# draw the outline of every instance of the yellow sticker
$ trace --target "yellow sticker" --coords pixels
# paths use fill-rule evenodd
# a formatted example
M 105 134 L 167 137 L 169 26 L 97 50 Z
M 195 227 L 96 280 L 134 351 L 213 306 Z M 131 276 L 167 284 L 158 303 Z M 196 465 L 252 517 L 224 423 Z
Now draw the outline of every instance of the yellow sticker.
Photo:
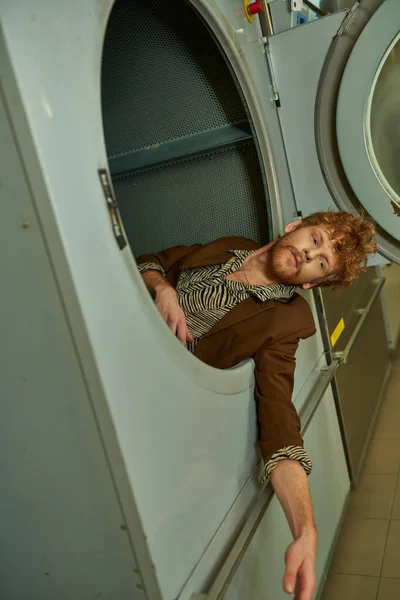
M 332 348 L 333 348 L 343 331 L 345 327 L 344 319 L 342 317 L 332 334 L 330 339 Z

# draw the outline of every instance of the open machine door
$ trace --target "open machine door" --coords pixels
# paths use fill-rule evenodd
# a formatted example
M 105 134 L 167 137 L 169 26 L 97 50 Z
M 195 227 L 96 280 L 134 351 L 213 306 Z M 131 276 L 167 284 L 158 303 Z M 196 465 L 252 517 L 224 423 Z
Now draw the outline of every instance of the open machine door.
M 327 55 L 320 79 L 316 105 L 316 137 L 319 159 L 325 181 L 339 209 L 348 211 L 361 206 L 376 221 L 379 252 L 392 261 L 400 263 L 400 181 L 399 177 L 400 135 L 398 112 L 400 97 L 400 6 L 396 0 L 364 0 L 349 12 L 331 46 Z
M 268 51 L 279 101 L 278 109 L 298 213 L 304 216 L 316 211 L 334 209 L 353 211 L 362 208 L 377 222 L 378 253 L 369 265 L 390 261 L 400 262 L 400 212 L 398 176 L 395 162 L 399 151 L 399 138 L 396 109 L 399 90 L 396 84 L 399 78 L 399 47 L 397 43 L 400 26 L 400 5 L 394 0 L 365 0 L 355 3 L 351 10 L 338 12 L 304 25 L 268 37 Z M 292 56 L 301 56 L 301 61 L 294 61 Z

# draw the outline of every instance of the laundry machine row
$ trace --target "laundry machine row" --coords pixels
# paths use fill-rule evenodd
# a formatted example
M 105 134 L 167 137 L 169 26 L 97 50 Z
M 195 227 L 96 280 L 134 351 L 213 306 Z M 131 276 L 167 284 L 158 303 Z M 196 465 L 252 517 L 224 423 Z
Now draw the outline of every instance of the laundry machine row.
M 224 556 L 232 547 L 259 494 L 260 460 L 255 447 L 256 423 L 251 362 L 225 372 L 213 369 L 194 358 L 173 337 L 152 304 L 135 264 L 134 255 L 144 251 L 236 233 L 267 241 L 280 234 L 286 221 L 338 202 L 325 169 L 323 149 L 314 128 L 314 100 L 320 96 L 318 73 L 324 70 L 331 45 L 358 14 L 339 13 L 266 39 L 262 21 L 249 19 L 240 0 L 151 2 L 118 0 L 60 3 L 5 0 L 1 5 L 0 121 L 4 159 L 1 164 L 2 202 L 2 280 L 6 282 L 1 369 L 5 401 L 1 403 L 2 525 L 7 552 L 1 555 L 0 591 L 10 600 L 28 597 L 33 589 L 37 597 L 188 599 L 196 594 L 211 594 Z M 299 411 L 316 411 L 305 440 L 319 457 L 311 479 L 321 543 L 317 575 L 321 581 L 350 483 L 333 399 L 327 382 L 325 349 L 320 334 L 302 344 L 298 353 L 294 401 Z M 215 592 L 218 598 L 279 597 L 282 548 L 289 536 L 274 500 L 241 563 Z M 396 259 L 396 220 L 387 226 L 359 190 L 339 137 L 344 99 L 338 105 L 337 144 L 349 187 L 380 225 L 382 255 Z M 397 207 L 394 178 L 380 140 L 375 168 L 383 207 L 388 192 Z M 375 62 L 366 75 L 380 89 L 376 73 L 394 37 L 383 39 L 383 24 Z M 386 0 L 359 35 L 360 43 L 365 32 L 393 2 Z M 303 60 L 285 79 L 296 48 L 301 48 Z M 318 314 L 312 296 L 308 297 L 317 320 Z

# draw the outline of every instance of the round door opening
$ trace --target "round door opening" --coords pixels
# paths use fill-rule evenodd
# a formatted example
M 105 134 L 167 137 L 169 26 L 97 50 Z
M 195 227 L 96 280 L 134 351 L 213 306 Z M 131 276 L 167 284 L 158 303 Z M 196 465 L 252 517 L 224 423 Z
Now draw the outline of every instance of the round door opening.
M 103 52 L 101 89 L 104 133 L 109 166 L 120 214 L 134 256 L 182 244 L 205 243 L 226 235 L 237 235 L 249 237 L 262 244 L 268 243 L 272 231 L 264 173 L 259 160 L 257 145 L 247 108 L 216 40 L 194 9 L 183 0 L 170 0 L 167 6 L 158 0 L 116 0 L 108 21 Z
M 376 75 L 371 92 L 370 110 L 366 120 L 366 138 L 369 157 L 372 166 L 380 183 L 392 200 L 392 206 L 400 213 L 400 124 L 399 117 L 400 95 L 400 34 L 390 46 L 381 63 Z

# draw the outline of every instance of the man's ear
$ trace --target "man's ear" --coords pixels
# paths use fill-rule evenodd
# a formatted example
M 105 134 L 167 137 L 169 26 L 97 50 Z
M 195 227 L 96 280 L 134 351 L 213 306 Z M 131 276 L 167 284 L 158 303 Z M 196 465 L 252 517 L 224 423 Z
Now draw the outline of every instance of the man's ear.
M 301 225 L 302 221 L 303 220 L 298 220 L 288 224 L 284 229 L 285 234 L 286 233 L 289 233 L 293 231 L 299 227 Z
M 317 286 L 319 284 L 316 282 L 312 283 L 305 283 L 300 286 L 302 289 L 307 290 Z

